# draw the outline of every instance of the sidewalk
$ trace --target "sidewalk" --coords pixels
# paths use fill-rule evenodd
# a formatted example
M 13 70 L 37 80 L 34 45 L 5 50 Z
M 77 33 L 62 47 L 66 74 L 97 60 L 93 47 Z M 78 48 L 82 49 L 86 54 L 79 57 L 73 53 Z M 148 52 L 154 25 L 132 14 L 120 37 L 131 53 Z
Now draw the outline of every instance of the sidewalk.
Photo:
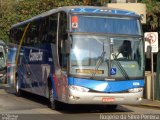
M 141 105 L 144 106 L 149 107 L 153 107 L 160 108 L 160 101 L 156 100 L 152 101 L 154 100 L 143 99 Z
M 10 93 L 15 93 L 15 89 L 12 87 L 11 87 L 7 84 L 0 84 L 0 90 L 3 91 Z

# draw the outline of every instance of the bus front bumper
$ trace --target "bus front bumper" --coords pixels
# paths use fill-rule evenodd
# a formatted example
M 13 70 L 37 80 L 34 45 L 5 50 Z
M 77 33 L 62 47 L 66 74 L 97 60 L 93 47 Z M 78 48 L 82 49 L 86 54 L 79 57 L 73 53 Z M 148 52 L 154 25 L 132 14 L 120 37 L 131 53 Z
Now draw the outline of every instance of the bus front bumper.
M 71 104 L 98 104 L 96 105 L 101 104 L 112 104 L 110 105 L 115 104 L 140 104 L 142 100 L 143 92 L 143 90 L 139 92 L 133 93 L 102 93 L 86 92 L 80 92 L 72 90 L 69 90 L 68 103 Z

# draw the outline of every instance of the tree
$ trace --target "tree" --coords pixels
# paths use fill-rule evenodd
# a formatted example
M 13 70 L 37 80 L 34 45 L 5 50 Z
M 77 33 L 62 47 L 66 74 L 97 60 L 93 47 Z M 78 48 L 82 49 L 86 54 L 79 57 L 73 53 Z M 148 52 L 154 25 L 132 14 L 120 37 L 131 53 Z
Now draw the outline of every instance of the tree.
M 1 10 L 0 15 L 1 19 L 0 20 L 0 39 L 5 40 L 9 39 L 8 38 L 8 31 L 10 27 L 15 20 L 15 12 L 13 10 L 14 4 L 15 6 L 15 1 L 13 0 L 3 0 L 1 1 L 1 5 L 0 12 Z
M 56 7 L 72 5 L 82 5 L 83 3 L 82 1 L 76 0 L 1 0 L 3 1 L 1 5 L 2 7 L 0 9 L 0 18 L 1 16 L 0 23 L 0 39 L 4 40 L 6 43 L 8 40 L 8 32 L 10 28 L 12 25 L 30 18 L 41 13 L 54 8 Z
M 160 4 L 159 0 L 138 0 L 139 2 L 144 3 L 146 4 L 147 10 L 147 19 L 146 28 L 144 28 L 148 31 L 157 31 L 158 27 L 158 18 L 160 18 L 160 9 L 159 8 Z

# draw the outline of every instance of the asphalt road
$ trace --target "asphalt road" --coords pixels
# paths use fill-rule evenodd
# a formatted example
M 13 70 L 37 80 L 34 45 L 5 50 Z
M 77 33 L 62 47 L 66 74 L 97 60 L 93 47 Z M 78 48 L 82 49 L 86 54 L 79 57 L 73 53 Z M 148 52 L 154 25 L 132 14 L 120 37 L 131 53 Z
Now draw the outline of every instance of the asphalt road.
M 64 104 L 62 109 L 58 111 L 49 109 L 48 106 L 48 100 L 42 97 L 27 93 L 24 93 L 23 97 L 17 97 L 14 93 L 14 92 L 5 87 L 0 87 L 0 120 L 51 120 L 102 120 L 100 119 L 109 120 L 114 120 L 118 119 L 125 120 L 133 120 L 131 119 L 138 120 L 136 119 L 143 120 L 141 119 L 148 120 L 159 120 L 160 118 L 160 110 L 156 108 L 137 106 L 119 105 L 116 110 L 111 110 L 106 107 L 102 106 L 81 105 L 68 105 Z

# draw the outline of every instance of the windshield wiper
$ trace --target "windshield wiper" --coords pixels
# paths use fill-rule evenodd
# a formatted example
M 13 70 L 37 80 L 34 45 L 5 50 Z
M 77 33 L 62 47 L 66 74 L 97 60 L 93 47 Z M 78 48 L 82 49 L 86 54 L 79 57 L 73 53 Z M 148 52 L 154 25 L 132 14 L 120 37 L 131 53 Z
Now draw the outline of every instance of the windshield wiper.
M 93 79 L 96 73 L 96 72 L 103 61 L 103 59 L 106 53 L 104 50 L 101 55 L 98 59 L 95 66 L 95 69 L 93 70 L 91 79 Z
M 111 54 L 113 58 L 113 60 L 111 61 L 111 57 L 109 62 L 110 66 L 109 64 L 109 69 L 111 69 L 111 62 L 113 62 L 114 60 L 116 64 L 120 70 L 120 71 L 125 78 L 125 79 L 129 80 L 129 77 L 127 73 L 123 67 L 122 67 L 121 63 L 117 60 L 114 59 L 117 59 L 117 55 L 115 54 L 113 54 L 113 47 L 114 41 L 112 38 L 110 42 L 112 42 L 109 44 L 111 44 L 110 48 Z M 109 75 L 110 77 L 110 72 Z
M 127 80 L 129 80 L 129 77 L 127 73 L 123 67 L 122 66 L 120 62 L 116 60 L 113 60 L 119 68 L 122 74 L 125 78 Z

